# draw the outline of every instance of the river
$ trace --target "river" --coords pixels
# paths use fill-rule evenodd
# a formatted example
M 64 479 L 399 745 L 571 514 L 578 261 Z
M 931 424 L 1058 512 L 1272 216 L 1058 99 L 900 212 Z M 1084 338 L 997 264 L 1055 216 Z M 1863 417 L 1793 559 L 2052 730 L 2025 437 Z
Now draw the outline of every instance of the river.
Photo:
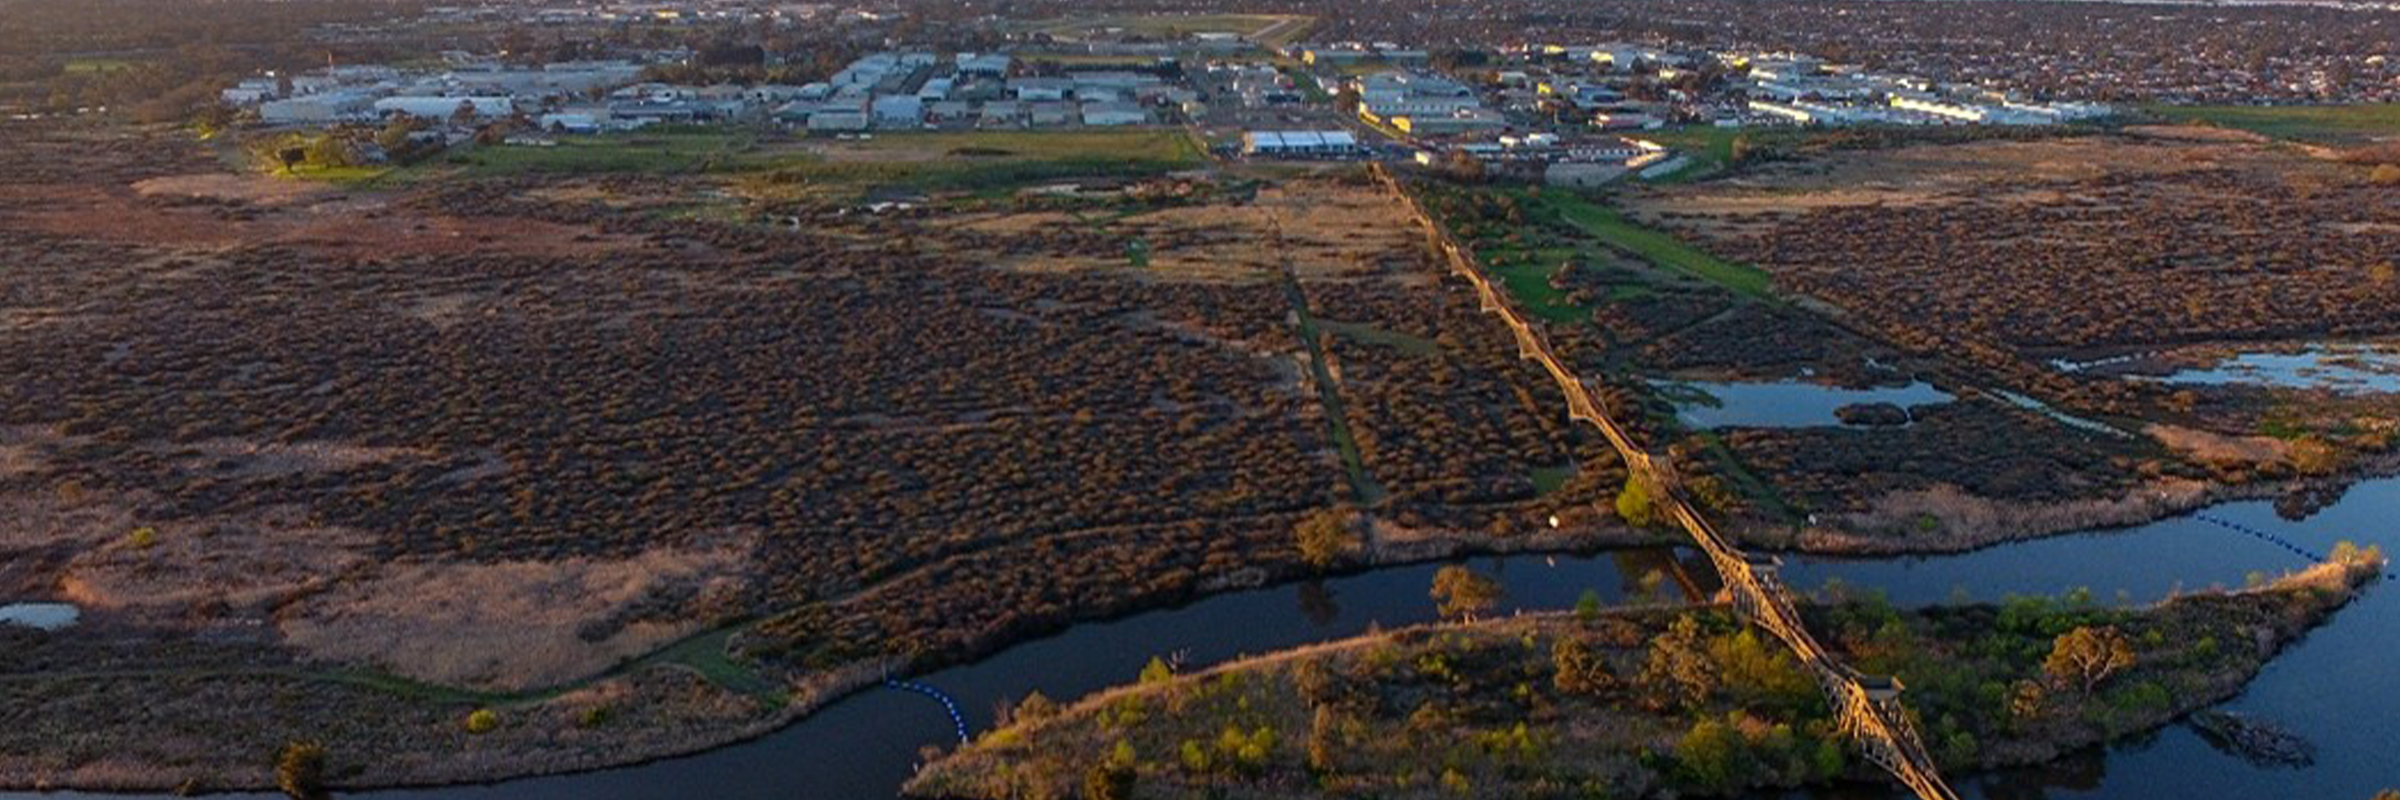
M 1968 798 L 2228 798 L 2290 797 L 2359 800 L 2400 783 L 2400 673 L 2400 592 L 2378 587 L 2277 659 L 2231 707 L 2281 723 L 2318 744 L 2318 763 L 2306 769 L 2265 769 L 2212 749 L 2184 725 L 2037 769 L 1950 776 Z M 1432 619 L 1428 589 L 1436 565 L 1413 565 L 1303 583 L 1217 595 L 1184 606 L 1083 625 L 1009 648 L 984 660 L 919 677 L 955 697 L 977 730 L 989 725 L 995 704 L 1037 690 L 1061 701 L 1134 678 L 1152 656 L 1180 657 L 1189 666 Z M 922 695 L 880 688 L 861 691 L 769 737 L 704 753 L 635 767 L 476 786 L 379 791 L 354 795 L 389 800 L 660 800 L 700 796 L 720 800 L 873 800 L 890 797 L 915 766 L 918 748 L 956 740 L 940 704 Z M 1835 578 L 1859 589 L 1878 589 L 1905 605 L 2088 588 L 2102 601 L 2149 602 L 2183 589 L 2241 585 L 2254 570 L 2271 574 L 2305 565 L 2286 548 L 2189 515 L 2124 530 L 2049 538 L 1958 555 L 1869 560 L 1790 557 L 1785 570 L 1793 586 L 1812 590 Z M 1568 608 L 1588 589 L 1612 604 L 1643 595 L 1641 575 L 1670 572 L 1669 559 L 1701 563 L 1689 550 L 1643 549 L 1580 556 L 1472 558 L 1466 563 L 1505 582 L 1509 598 L 1502 610 Z M 2400 552 L 2389 518 L 2400 505 L 2400 478 L 2369 481 L 2303 522 L 2280 521 L 2267 500 L 2220 504 L 2203 513 L 2264 531 L 2321 554 L 2343 538 Z M 1808 793 L 1819 798 L 1898 798 L 1891 788 L 1860 784 Z M 1680 582 L 1667 579 L 1654 590 L 1673 598 Z M 0 793 L 7 800 L 80 796 Z

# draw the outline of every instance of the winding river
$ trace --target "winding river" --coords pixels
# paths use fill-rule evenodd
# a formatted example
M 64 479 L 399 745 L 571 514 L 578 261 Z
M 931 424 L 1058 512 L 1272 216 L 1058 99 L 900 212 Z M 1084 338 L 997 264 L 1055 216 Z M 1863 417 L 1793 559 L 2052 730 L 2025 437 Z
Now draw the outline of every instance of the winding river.
M 2036 769 L 1950 776 L 1954 785 L 1969 798 L 2228 798 L 2295 797 L 2361 800 L 2400 781 L 2400 592 L 2378 587 L 2275 661 L 2231 707 L 2280 722 L 2318 744 L 2318 763 L 2306 769 L 2262 768 L 2213 749 L 2184 725 Z M 1433 618 L 1427 587 L 1437 565 L 1418 565 L 1214 596 L 1188 605 L 1090 624 L 1009 648 L 985 660 L 920 676 L 956 698 L 975 727 L 989 725 L 994 705 L 1035 690 L 1062 700 L 1133 679 L 1150 657 L 1165 655 L 1196 665 Z M 921 694 L 870 688 L 766 738 L 697 755 L 634 767 L 476 786 L 381 791 L 357 795 L 384 800 L 656 800 L 700 796 L 721 800 L 888 799 L 915 767 L 918 748 L 956 739 L 941 705 Z M 2148 602 L 2180 590 L 2241 585 L 2252 571 L 2272 573 L 2305 565 L 2287 548 L 2192 514 L 2128 529 L 2063 536 L 1950 556 L 1868 560 L 1791 557 L 1785 571 L 1795 587 L 1814 588 L 1832 580 L 1886 592 L 1894 602 L 1910 605 L 2088 588 L 2102 601 Z M 1671 559 L 1703 563 L 1693 552 L 1648 548 L 1580 556 L 1472 558 L 1470 565 L 1505 582 L 1509 609 L 1569 608 L 1588 589 L 1613 604 L 1655 593 L 1679 595 L 1679 581 L 1657 582 L 1646 592 L 1641 575 L 1672 572 Z M 2400 552 L 2391 515 L 2400 508 L 2400 477 L 2368 481 L 2306 521 L 2281 521 L 2266 500 L 2224 503 L 2203 512 L 2322 554 L 2343 538 Z M 1899 798 L 1889 787 L 1861 784 L 1807 793 L 1817 798 Z M 79 796 L 0 793 L 10 800 Z

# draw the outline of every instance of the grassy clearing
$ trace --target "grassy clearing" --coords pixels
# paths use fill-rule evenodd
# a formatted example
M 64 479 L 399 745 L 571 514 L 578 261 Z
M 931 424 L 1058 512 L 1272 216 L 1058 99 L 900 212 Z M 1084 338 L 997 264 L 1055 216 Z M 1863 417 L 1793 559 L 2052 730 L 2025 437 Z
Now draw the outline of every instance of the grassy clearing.
M 1439 345 L 1431 340 L 1366 324 L 1324 320 L 1318 320 L 1319 327 L 1340 337 L 1363 343 L 1390 347 L 1412 355 L 1437 355 L 1440 351 Z
M 1575 464 L 1570 462 L 1563 465 L 1553 466 L 1536 466 L 1529 471 L 1528 477 L 1539 494 L 1547 495 L 1559 489 L 1577 473 Z
M 1719 433 L 1711 431 L 1697 432 L 1696 437 L 1704 444 L 1706 457 L 1716 465 L 1718 474 L 1724 476 L 1735 491 L 1750 502 L 1753 508 L 1770 518 L 1788 524 L 1798 524 L 1800 516 L 1773 487 L 1745 466 L 1726 444 Z
M 493 177 L 533 174 L 720 174 L 750 176 L 751 188 L 760 194 L 801 195 L 846 194 L 877 185 L 929 191 L 1006 189 L 1051 179 L 1146 177 L 1205 164 L 1203 150 L 1183 131 L 1159 129 L 880 134 L 866 139 L 782 144 L 763 142 L 755 131 L 732 128 L 673 128 L 621 134 L 558 137 L 555 147 L 477 146 L 393 172 L 394 181 L 444 177 Z
M 336 183 L 358 183 L 378 180 L 392 173 L 393 169 L 389 167 L 372 166 L 321 167 L 313 166 L 299 166 L 275 170 L 275 175 L 288 178 Z
M 617 173 L 663 174 L 735 170 L 757 165 L 765 157 L 756 152 L 755 137 L 746 131 L 726 129 L 680 129 L 604 135 L 559 137 L 553 147 L 508 146 L 479 146 L 427 162 L 410 170 L 425 173 L 453 172 L 472 177 L 532 174 L 584 174 Z
M 2243 130 L 2275 138 L 2323 144 L 2353 144 L 2375 139 L 2400 136 L 2400 103 L 2316 106 L 2151 106 L 2148 110 L 2167 119 Z
M 1667 184 L 1687 182 L 1718 174 L 1728 169 L 1733 162 L 1734 141 L 1750 131 L 1742 129 L 1717 128 L 1712 126 L 1693 126 L 1640 134 L 1644 138 L 1650 139 L 1675 149 L 1691 161 L 1686 167 L 1651 182 Z
M 1037 132 L 911 133 L 843 143 L 825 155 L 773 158 L 742 168 L 763 173 L 757 179 L 763 186 L 798 194 L 838 193 L 873 186 L 896 186 L 925 191 L 997 192 L 1039 182 L 1080 178 L 1139 178 L 1196 168 L 1206 163 L 1200 145 L 1181 130 L 1138 129 L 1130 130 Z
M 1329 435 L 1343 464 L 1356 504 L 1371 507 L 1385 496 L 1386 492 L 1368 471 L 1354 433 L 1349 426 L 1346 410 L 1338 387 L 1330 373 L 1319 338 L 1321 330 L 1303 289 L 1286 264 L 1283 269 L 1282 282 L 1297 324 L 1299 337 L 1306 351 L 1325 414 Z
M 1627 220 L 1613 210 L 1561 191 L 1543 191 L 1534 201 L 1536 207 L 1555 212 L 1565 221 L 1606 242 L 1626 249 L 1654 263 L 1679 270 L 1716 283 L 1745 296 L 1775 303 L 1771 275 L 1756 267 L 1727 261 L 1708 254 L 1668 234 L 1646 228 Z
M 1565 292 L 1553 286 L 1549 279 L 1558 265 L 1574 258 L 1575 250 L 1571 248 L 1544 248 L 1535 250 L 1500 249 L 1484 254 L 1485 266 L 1499 277 L 1504 288 L 1537 318 L 1553 323 L 1571 323 L 1585 320 L 1589 309 L 1569 301 Z

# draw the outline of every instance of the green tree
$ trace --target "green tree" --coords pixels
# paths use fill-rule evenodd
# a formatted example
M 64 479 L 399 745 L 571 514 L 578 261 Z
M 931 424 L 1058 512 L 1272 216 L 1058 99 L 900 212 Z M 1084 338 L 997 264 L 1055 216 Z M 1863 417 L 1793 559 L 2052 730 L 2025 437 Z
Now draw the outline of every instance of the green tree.
M 2136 657 L 2129 639 L 2113 626 L 2080 626 L 2055 639 L 2052 653 L 2044 660 L 2043 671 L 2055 681 L 2075 683 L 2087 697 L 2107 678 L 2136 664 Z
M 1685 614 L 1671 624 L 1667 633 L 1652 642 L 1639 680 L 1651 695 L 1684 707 L 1697 707 L 1719 688 L 1721 680 L 1716 664 L 1706 651 L 1706 643 L 1695 619 Z
M 1574 607 L 1574 614 L 1579 621 L 1590 622 L 1597 620 L 1604 608 L 1603 601 L 1599 593 L 1595 590 L 1587 589 L 1579 597 Z
M 349 141 L 341 136 L 326 132 L 314 138 L 303 147 L 303 159 L 308 166 L 319 168 L 336 168 L 354 166 L 357 158 Z
M 1161 658 L 1154 656 L 1145 666 L 1139 676 L 1138 683 L 1145 684 L 1163 683 L 1172 679 L 1174 675 L 1173 668 Z
M 1701 719 L 1677 742 L 1674 752 L 1676 762 L 1686 780 L 1706 790 L 1719 792 L 1735 788 L 1745 777 L 1746 744 L 1738 731 L 1725 722 L 1711 717 Z
M 1058 710 L 1056 703 L 1037 690 L 1031 692 L 1015 705 L 1009 716 L 1009 724 L 1024 724 L 1040 722 L 1055 716 Z
M 276 771 L 278 788 L 295 800 L 317 800 L 330 797 L 325 782 L 327 751 L 321 744 L 310 742 L 292 742 L 285 746 L 278 757 Z
M 1439 568 L 1433 580 L 1430 596 L 1438 601 L 1438 612 L 1445 617 L 1471 620 L 1478 614 L 1496 607 L 1505 594 L 1501 585 L 1492 579 L 1462 566 L 1451 565 Z
M 486 734 L 498 728 L 500 720 L 496 711 L 488 708 L 476 710 L 469 714 L 464 723 L 465 730 L 472 734 Z
M 1352 545 L 1355 539 L 1348 523 L 1350 515 L 1349 510 L 1337 507 L 1324 509 L 1311 514 L 1295 526 L 1294 532 L 1297 545 L 1304 561 L 1320 571 L 1329 567 Z
M 1651 527 L 1659 522 L 1649 488 L 1642 479 L 1629 475 L 1622 489 L 1615 499 L 1614 506 L 1617 515 L 1627 524 L 1634 527 Z

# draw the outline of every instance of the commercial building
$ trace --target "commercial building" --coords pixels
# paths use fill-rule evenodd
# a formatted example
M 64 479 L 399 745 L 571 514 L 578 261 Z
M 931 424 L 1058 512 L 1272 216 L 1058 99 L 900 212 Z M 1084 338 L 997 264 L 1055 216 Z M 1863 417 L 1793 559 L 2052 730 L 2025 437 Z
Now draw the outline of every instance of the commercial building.
M 1243 153 L 1255 157 L 1286 158 L 1316 158 L 1350 156 L 1358 153 L 1361 149 L 1355 135 L 1345 130 L 1313 130 L 1309 131 L 1254 131 L 1243 134 Z

